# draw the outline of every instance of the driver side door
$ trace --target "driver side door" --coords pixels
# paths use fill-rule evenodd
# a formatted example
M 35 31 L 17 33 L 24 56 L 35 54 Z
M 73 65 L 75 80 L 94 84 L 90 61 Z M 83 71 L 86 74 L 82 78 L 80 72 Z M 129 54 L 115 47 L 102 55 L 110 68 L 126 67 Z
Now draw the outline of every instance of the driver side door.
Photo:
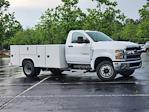
M 78 42 L 78 38 L 81 37 L 83 37 L 83 40 L 88 40 L 86 36 L 82 33 L 78 32 L 74 32 L 72 35 L 72 37 L 71 44 L 70 42 L 67 46 L 67 59 L 68 63 L 79 64 L 90 64 L 91 54 L 90 56 L 91 52 L 90 54 L 91 50 L 91 46 L 90 43 L 87 43 L 83 42 L 85 43 L 81 42 L 83 43 Z

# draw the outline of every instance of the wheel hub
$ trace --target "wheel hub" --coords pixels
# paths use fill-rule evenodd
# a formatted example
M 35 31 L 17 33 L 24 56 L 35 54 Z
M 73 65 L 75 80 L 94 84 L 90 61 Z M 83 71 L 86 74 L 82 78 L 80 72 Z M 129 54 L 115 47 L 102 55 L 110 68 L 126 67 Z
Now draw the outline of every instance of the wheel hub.
M 109 73 L 109 69 L 104 69 L 104 73 Z

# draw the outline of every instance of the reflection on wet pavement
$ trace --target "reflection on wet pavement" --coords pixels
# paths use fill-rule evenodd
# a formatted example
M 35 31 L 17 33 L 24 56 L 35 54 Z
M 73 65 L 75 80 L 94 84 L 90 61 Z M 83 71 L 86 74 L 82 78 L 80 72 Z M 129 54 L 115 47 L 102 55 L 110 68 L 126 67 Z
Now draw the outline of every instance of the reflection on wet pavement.
M 7 78 L 13 76 L 15 76 L 20 75 L 18 76 L 23 75 L 22 73 L 22 69 L 18 67 L 15 67 L 9 66 L 9 58 L 0 58 L 0 79 L 3 78 Z
M 51 75 L 47 80 L 41 83 L 37 86 L 33 88 L 17 98 L 3 109 L 4 112 L 13 112 L 11 111 L 20 112 L 35 112 L 33 111 L 40 112 L 46 111 L 61 112 L 92 112 L 101 111 L 120 112 L 118 111 L 125 112 L 148 112 L 149 110 L 149 54 L 142 54 L 143 63 L 142 68 L 135 71 L 134 75 L 126 79 L 118 75 L 114 81 L 110 82 L 101 82 L 95 73 L 88 73 L 84 74 L 83 72 L 64 72 L 61 77 Z M 29 79 L 24 76 L 21 68 L 15 67 L 8 67 L 9 59 L 7 58 L 5 59 L 0 59 L 0 97 L 1 105 L 5 103 L 15 96 L 33 86 L 46 77 L 51 74 L 48 72 L 42 72 L 42 75 L 35 79 Z

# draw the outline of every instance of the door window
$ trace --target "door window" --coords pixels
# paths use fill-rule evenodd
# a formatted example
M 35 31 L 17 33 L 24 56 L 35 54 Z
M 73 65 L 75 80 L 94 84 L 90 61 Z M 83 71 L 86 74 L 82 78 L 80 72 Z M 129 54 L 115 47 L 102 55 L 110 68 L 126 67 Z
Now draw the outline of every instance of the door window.
M 83 37 L 83 40 L 88 40 L 85 36 L 85 35 L 79 32 L 74 32 L 72 35 L 72 39 L 71 43 L 78 43 L 77 40 L 78 42 L 78 37 Z

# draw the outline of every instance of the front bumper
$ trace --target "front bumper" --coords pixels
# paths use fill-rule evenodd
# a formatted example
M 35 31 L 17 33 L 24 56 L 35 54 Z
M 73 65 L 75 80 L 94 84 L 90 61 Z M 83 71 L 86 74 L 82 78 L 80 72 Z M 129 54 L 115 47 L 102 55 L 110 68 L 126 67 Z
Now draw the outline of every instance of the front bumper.
M 119 71 L 128 70 L 132 70 L 136 69 L 141 68 L 142 64 L 142 61 L 140 60 L 136 60 L 138 61 L 133 61 L 119 62 L 113 62 L 113 64 L 115 71 Z

